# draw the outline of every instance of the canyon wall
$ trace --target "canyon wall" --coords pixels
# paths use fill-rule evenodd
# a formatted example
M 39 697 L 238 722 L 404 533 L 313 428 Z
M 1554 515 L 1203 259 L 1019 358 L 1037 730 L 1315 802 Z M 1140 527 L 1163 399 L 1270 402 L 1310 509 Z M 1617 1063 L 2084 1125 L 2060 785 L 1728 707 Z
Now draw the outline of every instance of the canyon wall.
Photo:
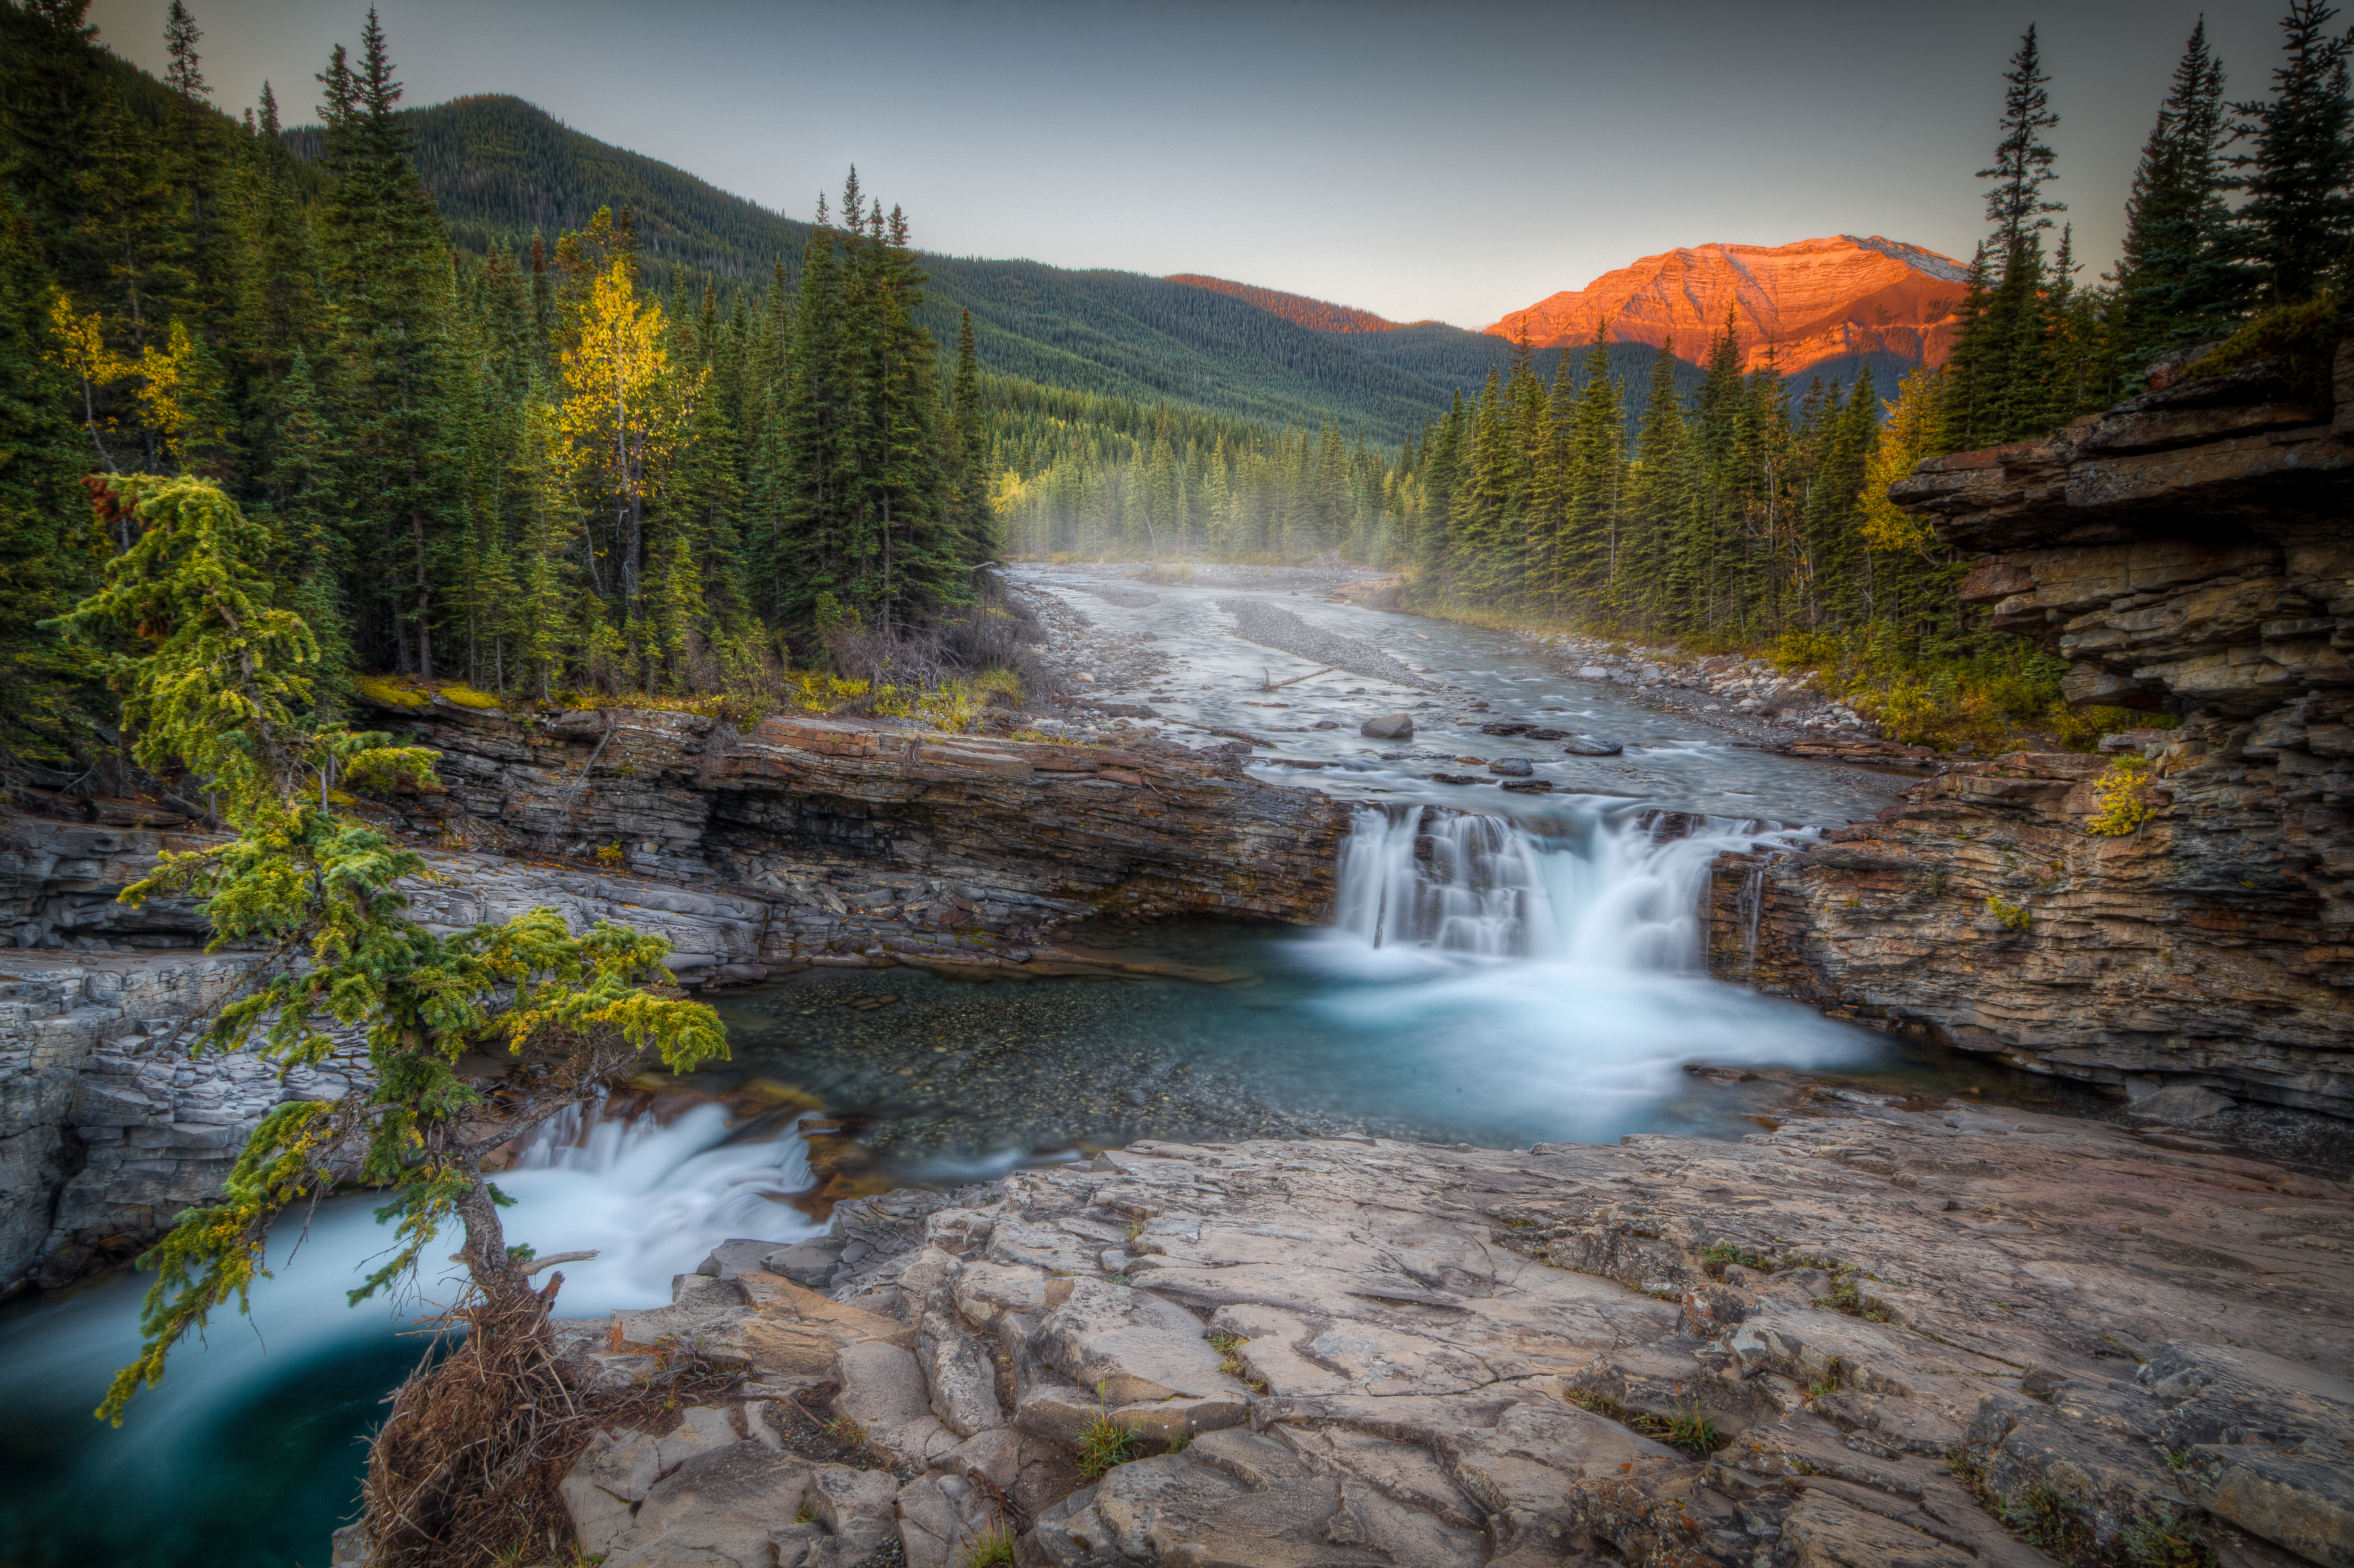
M 2271 361 L 2195 381 L 2160 371 L 2151 391 L 2045 440 L 1930 460 L 1891 493 L 1948 544 L 1985 552 L 1961 590 L 2009 629 L 2073 661 L 2064 688 L 2071 702 L 2171 713 L 2179 725 L 2112 736 L 2100 757 L 2021 754 L 1963 767 L 1909 792 L 1907 800 L 1800 852 L 1727 858 L 1715 877 L 1712 966 L 1720 976 L 2138 1097 L 2168 1086 L 2202 1085 L 2245 1098 L 2354 1115 L 2354 340 L 2339 344 L 2327 396 Z
M 352 808 L 426 850 L 435 875 L 410 889 L 414 915 L 440 929 L 500 920 L 541 904 L 562 909 L 577 929 L 607 918 L 668 938 L 684 984 L 741 983 L 806 965 L 918 964 L 952 971 L 1076 972 L 1102 963 L 1047 945 L 1055 926 L 1098 912 L 1146 916 L 1190 912 L 1314 922 L 1327 908 L 1345 810 L 1321 795 L 1256 783 L 1227 757 L 1148 740 L 1121 749 L 938 735 L 856 719 L 774 718 L 743 732 L 706 716 L 658 711 L 577 710 L 544 723 L 437 702 L 383 720 L 438 751 L 445 789 Z M 281 1099 L 339 1096 L 365 1062 L 355 1039 L 327 1063 L 286 1076 L 250 1053 L 191 1058 L 185 1027 L 232 995 L 250 959 L 200 951 L 207 924 L 185 901 L 159 900 L 135 911 L 114 901 L 163 852 L 217 842 L 198 835 L 0 815 L 0 930 L 16 947 L 0 962 L 0 1295 L 28 1276 L 58 1284 L 95 1258 L 124 1256 L 153 1238 L 181 1207 L 211 1197 L 258 1118 Z

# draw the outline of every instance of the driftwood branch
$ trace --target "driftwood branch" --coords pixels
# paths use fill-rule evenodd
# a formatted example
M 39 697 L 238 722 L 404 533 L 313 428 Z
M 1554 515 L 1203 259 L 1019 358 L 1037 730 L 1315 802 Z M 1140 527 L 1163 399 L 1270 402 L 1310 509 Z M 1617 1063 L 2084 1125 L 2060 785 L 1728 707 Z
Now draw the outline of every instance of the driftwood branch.
M 522 1267 L 521 1272 L 525 1277 L 557 1265 L 594 1259 L 599 1255 L 596 1249 L 565 1252 L 532 1260 Z
M 1271 672 L 1263 668 L 1263 691 L 1274 691 L 1296 683 L 1333 672 L 1339 667 L 1329 667 L 1289 678 L 1282 682 L 1272 682 Z

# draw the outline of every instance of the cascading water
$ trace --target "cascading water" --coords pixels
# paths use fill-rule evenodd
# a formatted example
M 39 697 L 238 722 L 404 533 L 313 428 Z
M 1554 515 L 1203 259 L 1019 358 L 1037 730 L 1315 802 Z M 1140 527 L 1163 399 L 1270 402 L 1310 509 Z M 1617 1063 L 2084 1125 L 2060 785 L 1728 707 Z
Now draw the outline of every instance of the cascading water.
M 281 1223 L 269 1250 L 274 1277 L 255 1286 L 249 1320 L 223 1314 L 205 1340 L 180 1346 L 161 1385 L 136 1397 L 119 1433 L 90 1419 L 110 1375 L 136 1352 L 138 1304 L 147 1280 L 126 1274 L 13 1309 L 0 1342 L 0 1370 L 12 1401 L 0 1457 L 0 1562 L 9 1565 L 323 1563 L 327 1534 L 349 1514 L 364 1431 L 382 1418 L 376 1399 L 425 1348 L 399 1327 L 432 1316 L 429 1304 L 347 1306 L 345 1296 L 391 1243 L 366 1194 L 324 1202 L 302 1237 L 293 1220 Z M 546 1124 L 498 1185 L 516 1202 L 504 1215 L 508 1236 L 546 1251 L 599 1249 L 596 1260 L 566 1265 L 558 1316 L 587 1317 L 667 1301 L 672 1275 L 693 1270 L 715 1245 L 734 1235 L 797 1241 L 822 1228 L 780 1200 L 811 1185 L 805 1142 L 795 1133 L 737 1139 L 718 1106 L 702 1105 L 665 1125 L 568 1114 Z M 421 1280 L 426 1302 L 449 1293 L 442 1280 Z
M 1697 973 L 1702 955 L 1701 893 L 1714 856 L 1768 837 L 1780 841 L 1796 835 L 1758 821 L 1656 812 L 1576 810 L 1525 822 L 1426 805 L 1391 805 L 1360 810 L 1342 849 L 1332 933 L 1374 952 L 1403 948 L 1445 956 L 1546 960 L 1604 967 Z
M 963 1119 L 960 1138 L 892 1169 L 895 1179 L 954 1185 L 1084 1144 L 1142 1136 L 1224 1138 L 1280 1134 L 1269 1112 L 1404 1138 L 1503 1146 L 1672 1129 L 1723 1137 L 1748 1129 L 1742 1086 L 1694 1086 L 1683 1064 L 1814 1065 L 1853 1060 L 1876 1045 L 1802 1009 L 1705 978 L 1701 892 L 1716 853 L 1797 836 L 1731 819 L 1638 814 L 1625 800 L 1557 796 L 1500 803 L 1512 819 L 1420 805 L 1364 808 L 1345 844 L 1334 926 L 1305 938 L 1224 927 L 1215 959 L 1246 983 L 971 987 L 899 969 L 888 979 L 823 974 L 725 1001 L 741 1071 L 801 1083 L 877 1131 Z M 7 1568 L 229 1568 L 323 1561 L 326 1535 L 350 1510 L 365 1432 L 422 1343 L 396 1326 L 429 1313 L 343 1301 L 389 1240 L 361 1194 L 323 1204 L 298 1251 L 289 1224 L 270 1250 L 277 1277 L 256 1287 L 251 1324 L 224 1317 L 205 1344 L 182 1347 L 162 1388 L 139 1396 L 119 1434 L 89 1419 L 111 1373 L 134 1353 L 141 1277 L 123 1275 L 0 1311 L 0 1379 L 13 1398 L 0 1432 L 0 1562 Z M 800 1137 L 729 1125 L 720 1106 L 707 1103 L 667 1123 L 609 1117 L 596 1105 L 550 1121 L 498 1184 L 514 1198 L 507 1233 L 545 1251 L 598 1248 L 596 1260 L 567 1266 L 558 1313 L 579 1319 L 667 1300 L 670 1280 L 731 1235 L 797 1240 L 819 1228 L 784 1201 L 812 1181 Z M 887 985 L 899 1000 L 886 1011 L 834 1008 L 856 984 Z M 755 1018 L 782 1033 L 764 1045 Z
M 1547 801 L 1542 813 L 1510 820 L 1417 804 L 1363 808 L 1343 847 L 1333 926 L 1299 948 L 1302 962 L 1340 982 L 1312 1005 L 1356 1033 L 1360 1048 L 1393 1073 L 1417 1075 L 1427 1104 L 1475 1112 L 1487 1139 L 1599 1139 L 1658 1126 L 1685 1064 L 1822 1065 L 1856 1059 L 1872 1048 L 1864 1039 L 1803 1009 L 1707 979 L 1701 895 L 1716 854 L 1802 836 L 1756 821 L 1630 810 L 1621 802 L 1575 798 Z

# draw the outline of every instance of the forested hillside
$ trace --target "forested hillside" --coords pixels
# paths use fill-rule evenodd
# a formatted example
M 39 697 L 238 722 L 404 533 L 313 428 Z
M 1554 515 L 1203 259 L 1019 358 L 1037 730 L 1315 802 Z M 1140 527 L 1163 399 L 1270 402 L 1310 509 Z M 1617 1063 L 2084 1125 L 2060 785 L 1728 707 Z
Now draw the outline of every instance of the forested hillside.
M 1445 404 L 1453 387 L 1353 353 L 1348 345 L 1243 299 L 1139 274 L 924 254 L 929 282 L 917 319 L 944 345 L 954 341 L 962 312 L 971 313 L 978 353 L 996 371 L 1045 385 L 1150 404 L 1162 399 L 1267 422 L 1319 424 L 1327 415 L 1390 444 Z M 678 268 L 690 292 L 769 283 L 781 261 L 783 282 L 794 283 L 811 225 L 777 215 L 672 166 L 595 140 L 514 97 L 481 96 L 401 112 L 422 178 L 455 243 L 479 256 L 502 242 L 521 253 L 587 224 L 599 207 L 630 214 L 643 261 L 663 272 Z M 323 143 L 319 130 L 298 128 L 287 135 L 297 154 L 311 157 Z
M 1261 308 L 1317 331 L 1336 334 L 1359 334 L 1388 331 L 1402 325 L 1371 312 L 1322 300 L 1206 275 L 1183 273 L 1172 274 L 1166 280 L 1241 298 Z
M 647 262 L 631 224 L 603 210 L 528 254 L 455 251 L 415 166 L 387 40 L 371 17 L 355 57 L 338 48 L 322 75 L 326 123 L 314 169 L 299 163 L 281 137 L 271 97 L 240 124 L 209 111 L 194 18 L 172 6 L 168 82 L 153 90 L 89 44 L 77 0 L 6 9 L 7 184 L 0 212 L 0 507 L 5 507 L 0 723 L 14 763 L 68 767 L 111 745 L 106 651 L 43 627 L 72 604 L 109 557 L 142 546 L 139 518 L 114 509 L 96 526 L 80 476 L 147 473 L 204 480 L 257 526 L 220 522 L 268 545 L 261 576 L 326 650 L 325 705 L 377 672 L 461 682 L 505 695 L 548 697 L 568 689 L 703 694 L 774 682 L 792 662 L 842 662 L 844 637 L 881 649 L 970 620 L 974 566 L 995 550 L 979 364 L 968 332 L 944 376 L 933 336 L 916 323 L 924 286 L 904 217 L 847 184 L 839 217 L 808 228 L 794 289 L 697 292 Z M 162 116 L 133 112 L 164 91 Z M 181 516 L 234 518 L 205 505 Z

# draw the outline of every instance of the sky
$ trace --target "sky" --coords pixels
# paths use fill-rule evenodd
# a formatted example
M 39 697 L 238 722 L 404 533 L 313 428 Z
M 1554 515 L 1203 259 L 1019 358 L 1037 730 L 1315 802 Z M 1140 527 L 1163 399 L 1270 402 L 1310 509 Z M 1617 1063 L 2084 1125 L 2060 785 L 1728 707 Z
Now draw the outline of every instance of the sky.
M 378 0 L 408 104 L 495 91 L 525 97 L 584 132 L 681 167 L 727 191 L 802 218 L 854 162 L 868 191 L 904 208 L 923 249 L 1155 273 L 1204 272 L 1416 319 L 1475 327 L 1646 255 L 1707 241 L 1773 245 L 1838 232 L 1882 235 L 1966 259 L 1985 228 L 1979 169 L 1990 161 L 2006 62 L 2029 22 L 2039 25 L 2057 127 L 2058 184 L 2090 274 L 2113 262 L 2135 162 L 2192 22 L 2203 9 L 2233 98 L 2263 93 L 2278 54 L 2277 0 L 1968 0 L 1962 4 L 1611 4 L 1154 3 L 1150 0 Z M 317 73 L 334 42 L 356 43 L 366 0 L 190 0 L 216 103 L 235 113 L 271 80 L 290 124 L 314 117 Z M 164 0 L 93 0 L 101 42 L 160 75 Z

